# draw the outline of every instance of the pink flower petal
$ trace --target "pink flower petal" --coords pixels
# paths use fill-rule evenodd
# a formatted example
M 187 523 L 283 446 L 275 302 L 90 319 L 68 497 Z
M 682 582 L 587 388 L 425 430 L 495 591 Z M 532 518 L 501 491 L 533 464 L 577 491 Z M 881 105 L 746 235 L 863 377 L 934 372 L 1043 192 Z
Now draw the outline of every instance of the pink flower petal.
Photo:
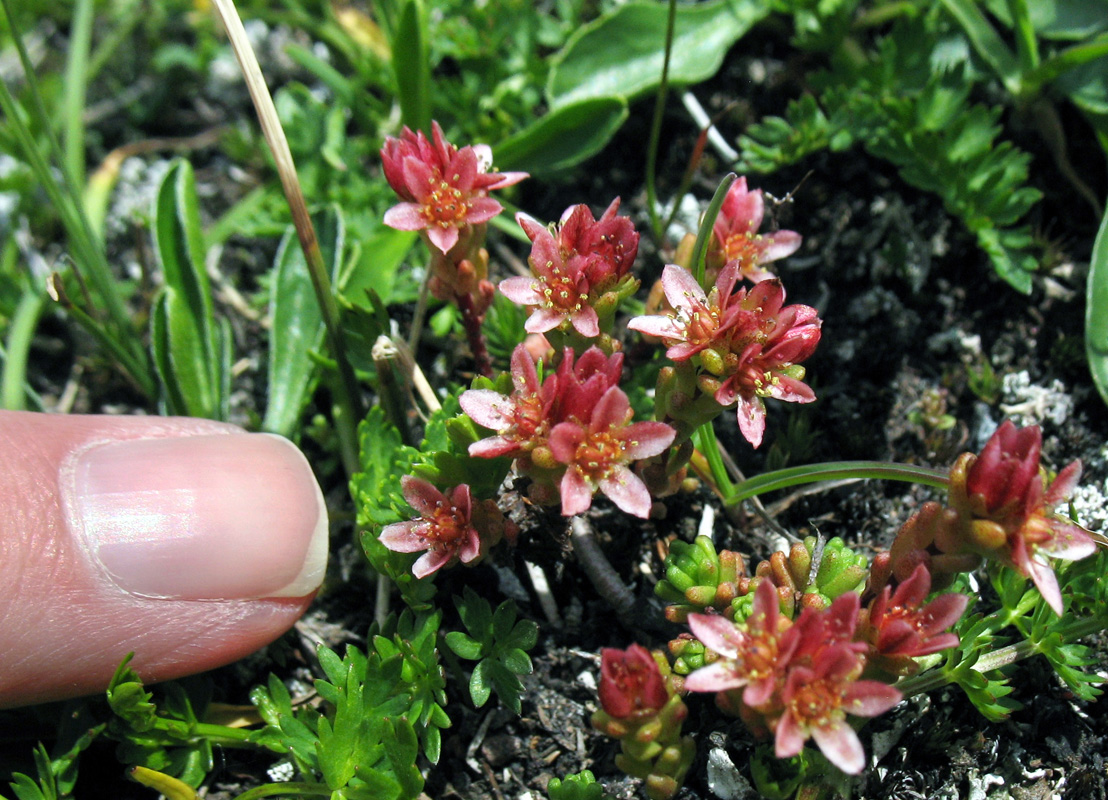
M 790 230 L 782 230 L 764 237 L 762 242 L 763 246 L 757 263 L 762 264 L 778 260 L 791 255 L 798 250 L 802 242 L 800 234 Z
M 432 484 L 425 480 L 411 475 L 406 475 L 401 478 L 401 488 L 406 501 L 422 516 L 426 517 L 431 516 L 438 507 L 450 505 L 446 496 Z
M 444 550 L 432 549 L 419 558 L 413 565 L 412 570 L 413 575 L 417 578 L 423 578 L 435 572 L 450 562 L 454 558 L 455 554 L 452 550 Z
M 803 749 L 807 736 L 791 713 L 785 712 L 778 721 L 775 732 L 775 755 L 779 758 L 788 758 L 798 755 Z
M 517 304 L 527 306 L 539 305 L 543 300 L 540 290 L 540 282 L 534 278 L 519 276 L 502 280 L 498 286 L 501 293 Z
M 571 466 L 566 471 L 560 484 L 560 490 L 562 502 L 562 516 L 572 516 L 587 511 L 591 506 L 593 490 L 578 471 Z
M 457 243 L 459 239 L 459 229 L 454 226 L 443 227 L 439 225 L 428 226 L 427 237 L 444 254 L 448 253 Z
M 672 443 L 676 436 L 676 431 L 668 424 L 657 422 L 640 422 L 628 426 L 617 434 L 624 443 L 624 453 L 630 460 L 638 460 L 648 458 L 664 452 Z
M 633 317 L 627 324 L 628 328 L 648 335 L 666 339 L 680 339 L 684 334 L 684 326 L 679 326 L 674 317 L 658 315 Z M 667 353 L 667 357 L 672 359 L 675 357 Z
M 422 206 L 414 203 L 403 202 L 396 205 L 387 210 L 383 218 L 384 224 L 398 230 L 416 231 L 427 227 L 427 222 L 422 213 Z
M 625 466 L 620 465 L 613 468 L 609 474 L 600 481 L 598 488 L 622 510 L 630 514 L 645 519 L 649 517 L 652 501 L 648 490 L 641 480 Z
M 421 533 L 426 533 L 427 524 L 418 520 L 412 520 L 388 525 L 383 528 L 378 539 L 386 548 L 395 552 L 407 553 L 423 551 L 429 547 L 428 543 Z
M 498 431 L 502 431 L 511 424 L 511 414 L 515 406 L 511 399 L 495 391 L 479 389 L 473 389 L 463 392 L 459 399 L 459 403 L 463 411 L 475 422 L 483 427 Z
M 744 397 L 740 396 L 738 401 L 737 412 L 737 420 L 741 433 L 754 448 L 759 447 L 762 441 L 765 429 L 766 419 L 763 401 L 757 396 Z
M 734 671 L 732 663 L 727 661 L 719 661 L 696 670 L 689 674 L 684 681 L 685 690 L 696 692 L 718 692 L 740 687 L 747 684 L 747 679 L 739 675 Z
M 672 307 L 676 309 L 689 309 L 694 308 L 696 303 L 703 305 L 707 303 L 707 296 L 704 290 L 689 271 L 678 265 L 669 264 L 664 267 L 662 279 L 662 285 L 667 299 Z
M 846 774 L 857 775 L 863 771 L 865 764 L 865 753 L 856 733 L 845 720 L 833 719 L 824 726 L 813 729 L 812 735 L 820 749 L 828 760 Z
M 590 306 L 584 305 L 580 310 L 570 316 L 573 327 L 582 335 L 589 338 L 594 338 L 600 335 L 597 312 Z
M 479 197 L 470 201 L 470 209 L 466 216 L 466 222 L 473 225 L 485 223 L 500 213 L 503 209 L 502 205 L 495 200 L 489 197 Z
M 734 659 L 749 644 L 749 637 L 731 621 L 720 615 L 712 615 L 691 613 L 688 617 L 688 623 L 693 634 L 708 649 L 728 659 Z

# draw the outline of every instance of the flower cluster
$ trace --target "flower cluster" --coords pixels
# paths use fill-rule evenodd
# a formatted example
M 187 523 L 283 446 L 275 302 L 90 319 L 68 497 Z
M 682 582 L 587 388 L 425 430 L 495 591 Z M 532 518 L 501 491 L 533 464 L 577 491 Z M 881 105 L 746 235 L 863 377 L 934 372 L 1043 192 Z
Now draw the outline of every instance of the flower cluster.
M 649 515 L 652 500 L 644 483 L 628 466 L 633 462 L 660 454 L 672 444 L 676 431 L 660 422 L 632 422 L 633 414 L 626 394 L 617 386 L 622 372 L 622 354 L 607 355 L 593 346 L 575 360 L 572 349 L 566 349 L 559 367 L 540 382 L 535 363 L 523 345 L 516 347 L 511 360 L 512 394 L 505 395 L 490 389 L 473 389 L 461 394 L 461 408 L 476 422 L 498 434 L 470 445 L 470 455 L 481 457 L 514 456 L 517 468 L 535 481 L 532 494 L 538 497 L 543 488 L 557 487 L 564 515 L 580 514 L 591 506 L 592 495 L 599 489 L 624 511 L 644 518 Z
M 769 580 L 758 583 L 750 614 L 738 625 L 720 615 L 689 614 L 688 621 L 693 634 L 717 660 L 689 674 L 683 685 L 688 691 L 717 693 L 718 706 L 741 717 L 756 735 L 773 735 L 777 757 L 786 758 L 799 754 L 808 738 L 813 738 L 828 760 L 847 773 L 858 774 L 864 766 L 864 751 L 847 715 L 873 717 L 897 705 L 902 695 L 888 683 L 861 677 L 874 661 L 887 668 L 891 678 L 910 672 L 917 657 L 955 645 L 957 637 L 942 632 L 962 614 L 966 597 L 947 594 L 927 604 L 921 603 L 929 582 L 923 567 L 911 587 L 890 597 L 886 592 L 869 609 L 861 609 L 858 593 L 846 592 L 824 609 L 804 606 L 794 621 L 780 612 L 779 596 Z
M 952 573 L 972 568 L 983 557 L 1012 568 L 1034 582 L 1044 599 L 1059 616 L 1063 613 L 1063 599 L 1049 559 L 1078 560 L 1096 552 L 1095 542 L 1085 530 L 1053 510 L 1073 492 L 1081 473 L 1081 462 L 1073 461 L 1051 480 L 1041 464 L 1042 433 L 1036 425 L 1020 429 L 1006 419 L 991 436 L 980 454 L 964 453 L 956 461 L 950 473 L 947 506 L 928 502 L 901 528 L 888 554 L 875 564 L 870 586 L 877 591 L 888 581 L 905 580 L 917 563 L 927 564 L 937 579 L 947 580 Z
M 485 145 L 474 145 L 458 148 L 444 140 L 440 125 L 433 121 L 430 142 L 423 133 L 404 128 L 400 138 L 387 138 L 381 153 L 386 180 L 403 201 L 388 210 L 384 218 L 385 224 L 400 230 L 425 231 L 427 238 L 444 255 L 457 245 L 464 230 L 487 222 L 502 211 L 500 203 L 488 196 L 488 192 L 515 184 L 528 175 L 521 172 L 491 173 L 492 151 Z
M 734 260 L 722 268 L 711 291 L 707 294 L 687 269 L 677 265 L 666 265 L 661 283 L 673 313 L 635 317 L 627 327 L 666 341 L 668 357 L 675 362 L 691 362 L 706 375 L 699 383 L 700 391 L 709 390 L 720 407 L 737 406 L 737 419 L 742 434 L 755 448 L 761 444 L 765 428 L 764 397 L 805 404 L 816 399 L 814 393 L 803 381 L 805 372 L 801 363 L 813 353 L 820 339 L 821 322 L 815 309 L 805 305 L 784 305 L 785 291 L 778 279 L 763 280 L 750 288 L 736 288 L 742 267 Z
M 504 537 L 515 538 L 515 525 L 504 518 L 494 501 L 473 502 L 469 486 L 463 484 L 443 492 L 427 481 L 407 474 L 400 480 L 405 501 L 420 515 L 414 519 L 384 526 L 378 540 L 393 552 L 410 553 L 426 551 L 413 565 L 412 572 L 416 578 L 422 578 L 456 562 L 470 565 L 483 558 L 487 551 Z
M 574 331 L 586 340 L 601 336 L 603 317 L 610 319 L 618 303 L 637 289 L 639 282 L 628 274 L 638 251 L 639 236 L 629 218 L 616 215 L 620 202 L 617 197 L 596 220 L 587 205 L 581 204 L 568 208 L 557 226 L 551 229 L 523 214 L 517 215 L 517 221 L 533 244 L 529 260 L 533 276 L 508 278 L 499 284 L 500 291 L 515 303 L 534 309 L 525 326 L 528 332 L 545 334 L 560 329 L 565 332 Z

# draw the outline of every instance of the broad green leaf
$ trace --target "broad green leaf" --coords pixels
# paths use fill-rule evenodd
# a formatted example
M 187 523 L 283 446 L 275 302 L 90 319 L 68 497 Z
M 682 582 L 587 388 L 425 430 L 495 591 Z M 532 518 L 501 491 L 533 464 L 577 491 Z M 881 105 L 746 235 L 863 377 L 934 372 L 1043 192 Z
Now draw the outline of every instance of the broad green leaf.
M 165 400 L 170 411 L 197 417 L 219 418 L 223 403 L 220 394 L 223 359 L 216 342 L 217 336 L 210 287 L 204 265 L 203 238 L 200 227 L 194 178 L 191 166 L 185 160 L 176 160 L 162 181 L 156 201 L 154 223 L 155 243 L 165 282 L 160 309 L 163 319 L 152 322 L 154 339 L 161 352 L 155 352 L 155 364 L 166 392 Z
M 396 30 L 392 40 L 392 62 L 397 88 L 397 98 L 400 104 L 403 122 L 412 129 L 430 133 L 431 112 L 430 107 L 430 46 L 427 22 L 427 13 L 422 0 L 406 0 L 401 8 Z
M 270 300 L 271 329 L 268 368 L 268 401 L 262 429 L 288 437 L 293 435 L 302 412 L 315 387 L 318 375 L 318 366 L 309 353 L 321 351 L 324 341 L 324 325 L 305 257 L 294 228 L 290 226 L 280 244 L 275 261 Z M 344 248 L 345 230 L 342 214 L 338 206 L 330 206 L 312 217 L 325 265 L 333 278 L 338 274 Z
M 1102 222 L 1094 244 L 1087 281 L 1085 333 L 1086 352 L 1093 381 L 1104 402 L 1108 405 L 1108 213 Z
M 610 140 L 628 116 L 627 102 L 622 96 L 588 98 L 558 107 L 541 118 L 497 145 L 494 149 L 496 166 L 502 169 L 527 171 L 533 174 L 551 173 L 570 168 L 598 153 Z
M 570 39 L 555 61 L 546 89 L 554 109 L 589 98 L 624 97 L 631 100 L 658 87 L 663 64 L 668 11 L 667 4 L 633 2 L 618 7 L 611 13 L 579 29 Z M 691 84 L 711 77 L 719 68 L 729 48 L 755 24 L 769 13 L 770 4 L 756 0 L 714 0 L 704 3 L 680 6 L 677 11 L 668 81 L 675 85 Z
M 482 643 L 459 631 L 452 631 L 447 633 L 445 637 L 446 643 L 451 650 L 461 658 L 469 660 L 477 660 L 481 658 L 483 654 L 483 647 Z

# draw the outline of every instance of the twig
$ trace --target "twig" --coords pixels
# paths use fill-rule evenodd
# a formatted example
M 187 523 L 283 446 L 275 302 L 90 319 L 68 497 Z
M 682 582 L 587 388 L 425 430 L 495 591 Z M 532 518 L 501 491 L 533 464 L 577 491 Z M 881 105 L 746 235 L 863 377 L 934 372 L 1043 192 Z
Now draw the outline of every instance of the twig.
M 638 602 L 632 590 L 623 583 L 598 545 L 590 523 L 582 515 L 571 518 L 570 531 L 574 550 L 583 569 L 600 596 L 606 600 L 612 608 L 620 622 L 627 627 L 635 628 L 643 626 L 641 616 L 635 614 Z

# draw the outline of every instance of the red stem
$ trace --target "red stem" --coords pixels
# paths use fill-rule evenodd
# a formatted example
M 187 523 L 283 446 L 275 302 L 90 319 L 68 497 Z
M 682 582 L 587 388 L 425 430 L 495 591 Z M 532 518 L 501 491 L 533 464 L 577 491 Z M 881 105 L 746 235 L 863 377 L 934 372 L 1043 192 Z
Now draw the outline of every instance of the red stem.
M 483 334 L 481 329 L 482 315 L 478 314 L 471 294 L 455 294 L 455 300 L 461 312 L 469 346 L 475 362 L 475 368 L 478 373 L 491 379 L 493 377 L 492 366 Z

